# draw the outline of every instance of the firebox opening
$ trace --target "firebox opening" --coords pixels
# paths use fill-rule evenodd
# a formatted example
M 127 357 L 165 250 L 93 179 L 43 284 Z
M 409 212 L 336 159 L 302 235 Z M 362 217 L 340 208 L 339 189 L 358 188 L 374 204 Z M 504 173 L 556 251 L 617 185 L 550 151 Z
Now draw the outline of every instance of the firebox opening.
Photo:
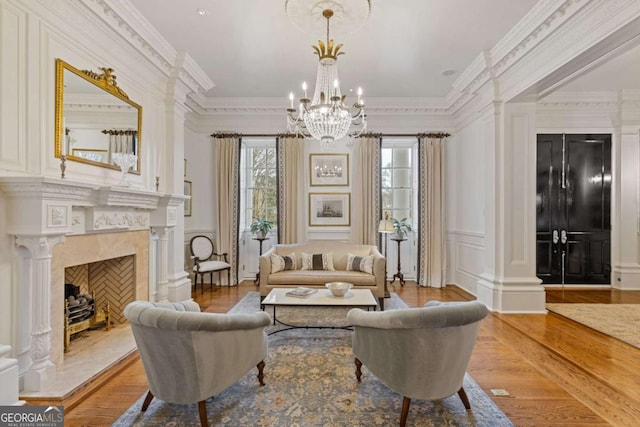
M 73 344 L 74 339 L 84 338 L 95 329 L 102 329 L 99 333 L 126 322 L 123 312 L 126 305 L 134 300 L 135 290 L 135 254 L 121 257 L 67 267 L 65 269 L 65 353 Z

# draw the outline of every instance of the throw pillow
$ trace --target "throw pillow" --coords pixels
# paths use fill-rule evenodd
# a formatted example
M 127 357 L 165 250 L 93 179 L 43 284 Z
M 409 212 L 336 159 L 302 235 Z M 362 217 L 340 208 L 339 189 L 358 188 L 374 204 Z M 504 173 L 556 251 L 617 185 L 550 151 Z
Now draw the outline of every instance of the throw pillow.
M 322 270 L 335 271 L 333 263 L 333 253 L 331 252 L 324 254 L 307 254 L 303 252 L 302 255 L 302 263 L 301 270 Z
M 271 254 L 271 272 L 274 273 L 281 271 L 292 270 L 296 270 L 296 259 L 295 254 L 286 255 L 282 256 L 275 254 Z
M 347 265 L 347 271 L 357 271 L 366 273 L 373 274 L 374 255 L 367 256 L 363 256 L 348 254 Z

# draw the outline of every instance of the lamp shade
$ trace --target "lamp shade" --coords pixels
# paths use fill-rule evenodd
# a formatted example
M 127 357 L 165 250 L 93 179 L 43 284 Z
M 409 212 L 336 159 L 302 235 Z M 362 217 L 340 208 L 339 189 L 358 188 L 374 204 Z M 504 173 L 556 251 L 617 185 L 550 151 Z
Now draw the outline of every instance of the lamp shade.
M 384 219 L 380 221 L 378 231 L 380 233 L 387 234 L 395 232 L 392 221 L 388 219 Z

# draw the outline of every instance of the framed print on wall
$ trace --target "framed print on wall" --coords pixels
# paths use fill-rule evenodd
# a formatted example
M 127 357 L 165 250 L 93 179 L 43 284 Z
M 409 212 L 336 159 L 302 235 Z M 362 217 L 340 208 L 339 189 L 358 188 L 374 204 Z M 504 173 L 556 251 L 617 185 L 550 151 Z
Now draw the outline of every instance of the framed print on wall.
M 349 153 L 341 153 L 339 154 L 310 154 L 310 186 L 349 186 Z
M 350 199 L 351 193 L 309 193 L 309 226 L 350 226 Z
M 185 180 L 184 183 L 184 195 L 189 196 L 191 196 L 189 199 L 184 201 L 184 216 L 189 218 L 192 214 L 192 183 L 191 181 Z

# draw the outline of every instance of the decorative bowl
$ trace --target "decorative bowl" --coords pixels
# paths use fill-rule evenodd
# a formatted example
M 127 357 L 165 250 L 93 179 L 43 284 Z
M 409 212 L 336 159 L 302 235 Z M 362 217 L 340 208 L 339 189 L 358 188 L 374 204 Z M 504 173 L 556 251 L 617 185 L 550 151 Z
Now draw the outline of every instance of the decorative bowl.
M 331 283 L 326 283 L 325 286 L 330 290 L 333 295 L 334 296 L 339 297 L 343 297 L 350 290 L 353 285 L 351 283 L 345 282 L 329 282 Z

